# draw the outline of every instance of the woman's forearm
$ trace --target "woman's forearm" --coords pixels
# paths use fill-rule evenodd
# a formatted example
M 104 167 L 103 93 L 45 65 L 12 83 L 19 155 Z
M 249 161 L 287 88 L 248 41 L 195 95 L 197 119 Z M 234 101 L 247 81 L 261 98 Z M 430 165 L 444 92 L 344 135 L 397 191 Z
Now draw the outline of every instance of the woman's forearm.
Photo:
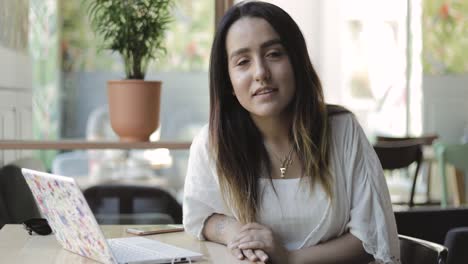
M 207 240 L 223 244 L 225 245 L 231 241 L 241 228 L 241 224 L 235 219 L 221 214 L 214 214 L 208 218 L 205 223 L 203 231 L 203 234 Z
M 368 263 L 373 260 L 372 256 L 366 253 L 360 240 L 348 232 L 345 235 L 318 245 L 291 252 L 290 256 L 291 258 L 291 263 L 300 264 L 312 264 L 343 263 Z

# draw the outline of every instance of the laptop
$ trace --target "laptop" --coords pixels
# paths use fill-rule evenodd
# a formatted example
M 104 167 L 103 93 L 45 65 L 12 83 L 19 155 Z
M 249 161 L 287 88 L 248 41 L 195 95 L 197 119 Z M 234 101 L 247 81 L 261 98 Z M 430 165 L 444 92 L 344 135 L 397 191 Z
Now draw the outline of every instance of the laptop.
M 202 259 L 202 254 L 146 238 L 138 237 L 131 237 L 106 239 L 84 197 L 81 191 L 73 178 L 65 177 L 27 169 L 21 170 L 42 214 L 46 218 L 54 233 L 56 238 L 63 248 L 69 251 L 105 264 L 135 263 L 167 263 L 190 262 Z

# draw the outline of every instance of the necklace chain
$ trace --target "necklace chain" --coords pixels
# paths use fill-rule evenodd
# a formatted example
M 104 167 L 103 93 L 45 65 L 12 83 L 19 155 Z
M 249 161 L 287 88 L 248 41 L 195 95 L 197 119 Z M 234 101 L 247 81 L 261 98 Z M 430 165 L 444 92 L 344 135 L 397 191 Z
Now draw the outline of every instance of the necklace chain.
M 291 146 L 291 148 L 288 153 L 288 154 L 283 157 L 282 159 L 274 152 L 269 148 L 271 152 L 277 158 L 280 163 L 280 177 L 283 178 L 284 178 L 287 171 L 289 167 L 293 162 L 293 160 L 292 155 L 294 150 L 294 146 Z

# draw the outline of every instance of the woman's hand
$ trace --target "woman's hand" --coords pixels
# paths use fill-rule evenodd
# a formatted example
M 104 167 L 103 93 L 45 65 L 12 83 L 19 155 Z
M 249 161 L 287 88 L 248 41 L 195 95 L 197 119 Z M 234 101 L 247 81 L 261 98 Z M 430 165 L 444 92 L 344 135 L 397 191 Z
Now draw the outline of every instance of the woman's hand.
M 251 249 L 244 249 L 242 250 L 236 247 L 234 248 L 229 248 L 232 254 L 240 260 L 242 260 L 246 258 L 252 262 L 255 262 L 260 261 L 261 263 L 265 263 L 267 262 L 269 258 L 267 254 L 262 250 L 258 249 L 253 250 Z
M 243 226 L 240 230 L 239 234 L 228 244 L 228 248 L 232 251 L 236 249 L 236 248 L 244 252 L 248 250 L 256 251 L 261 250 L 265 253 L 271 258 L 274 263 L 288 263 L 289 257 L 289 252 L 276 240 L 274 235 L 271 229 L 265 226 L 261 225 L 257 223 L 250 223 Z M 268 258 L 266 259 L 259 259 L 265 263 L 268 259 Z M 251 257 L 248 259 L 252 261 Z
M 203 234 L 207 240 L 223 244 L 228 244 L 240 233 L 242 226 L 235 218 L 229 217 L 225 215 L 218 214 L 214 214 L 207 219 L 203 230 Z M 268 260 L 268 256 L 263 250 L 257 249 L 248 249 L 242 250 L 236 247 L 237 248 L 229 248 L 232 254 L 237 258 L 241 260 L 246 258 L 253 262 L 260 261 L 265 262 Z
M 242 259 L 246 258 L 252 262 L 253 262 L 262 261 L 260 262 L 266 263 L 267 262 L 269 258 L 265 251 L 261 249 L 241 249 L 238 247 L 228 247 L 233 255 L 239 259 L 240 260 L 244 260 Z M 234 229 L 237 229 L 236 234 L 240 233 L 242 229 L 241 227 L 237 228 Z M 234 240 L 229 243 L 228 242 L 228 246 L 234 242 Z

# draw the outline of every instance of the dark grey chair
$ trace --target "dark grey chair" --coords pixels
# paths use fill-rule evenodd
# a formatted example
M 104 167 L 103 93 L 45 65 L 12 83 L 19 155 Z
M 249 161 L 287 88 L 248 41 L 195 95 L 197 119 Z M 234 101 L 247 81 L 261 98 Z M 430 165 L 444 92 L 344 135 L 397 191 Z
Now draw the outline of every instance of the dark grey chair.
M 439 244 L 443 244 L 448 250 L 448 254 L 446 264 L 453 264 L 468 263 L 468 208 L 435 208 L 429 207 L 427 208 L 415 208 L 409 211 L 396 211 L 395 216 L 398 232 L 400 234 L 421 239 Z
M 447 260 L 447 264 L 468 263 L 468 227 L 459 227 L 457 228 L 450 229 L 445 238 L 444 244 L 449 250 Z
M 6 165 L 0 169 L 0 229 L 6 224 L 19 224 L 31 218 L 35 218 L 40 217 L 40 215 L 33 196 L 21 172 L 21 168 L 14 165 Z
M 400 260 L 402 264 L 446 264 L 448 251 L 446 247 L 439 244 L 420 239 L 402 235 L 399 235 L 400 245 Z
M 393 170 L 397 169 L 408 168 L 411 164 L 416 163 L 416 168 L 413 177 L 413 181 L 409 199 L 408 203 L 409 207 L 414 207 L 414 198 L 417 179 L 420 166 L 422 159 L 422 146 L 420 141 L 405 140 L 403 141 L 398 141 L 378 142 L 374 145 L 374 149 L 384 170 Z
M 376 140 L 377 144 L 381 143 L 402 142 L 417 142 L 424 146 L 432 146 L 433 142 L 438 138 L 438 134 L 427 134 L 417 137 L 392 137 L 377 135 Z M 430 190 L 431 182 L 431 161 L 425 160 L 423 155 L 421 162 L 420 160 L 422 170 L 426 172 L 421 175 L 425 175 L 427 177 L 426 182 L 426 202 L 418 202 L 417 205 L 439 204 L 439 203 L 431 200 Z M 414 178 L 412 187 L 411 200 L 415 199 L 414 198 L 414 193 L 416 182 L 416 178 Z
M 182 207 L 172 195 L 166 191 L 157 187 L 125 185 L 98 185 L 86 189 L 83 193 L 90 207 L 100 224 L 169 224 L 173 223 L 182 224 Z
M 442 209 L 437 207 L 436 208 L 430 207 L 420 208 L 416 207 L 408 211 L 394 211 L 398 233 L 404 235 L 418 238 L 433 242 L 440 244 L 444 244 L 447 232 L 454 228 L 464 227 L 468 227 L 468 208 L 446 208 Z

